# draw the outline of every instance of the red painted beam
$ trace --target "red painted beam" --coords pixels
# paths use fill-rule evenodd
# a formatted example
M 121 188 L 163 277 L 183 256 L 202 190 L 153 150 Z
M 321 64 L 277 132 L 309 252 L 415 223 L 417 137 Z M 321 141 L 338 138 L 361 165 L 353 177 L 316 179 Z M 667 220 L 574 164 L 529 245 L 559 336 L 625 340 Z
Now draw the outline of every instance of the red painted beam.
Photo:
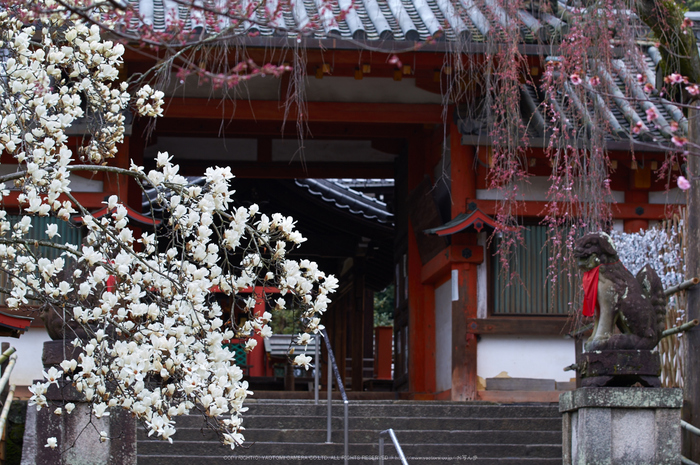
M 491 318 L 483 319 L 471 318 L 467 319 L 467 333 L 474 334 L 520 335 L 524 334 L 537 335 L 565 335 L 571 326 L 570 318 L 563 316 L 554 317 L 546 316 L 524 316 L 518 317 L 496 316 Z
M 180 164 L 180 174 L 187 176 L 201 176 L 209 166 L 230 166 L 234 175 L 239 178 L 254 178 L 277 179 L 305 178 L 394 178 L 394 163 L 327 162 L 308 162 L 304 164 L 300 162 L 228 162 L 224 160 L 209 160 L 205 159 L 193 160 L 175 158 L 174 162 Z
M 325 122 L 362 123 L 438 124 L 443 123 L 442 106 L 437 104 L 358 103 L 338 102 L 306 102 L 306 118 L 308 122 L 319 121 Z M 277 101 L 251 101 L 241 102 L 236 105 L 230 102 L 197 98 L 170 98 L 166 100 L 165 118 L 175 118 L 231 120 L 278 121 L 293 120 L 297 107 L 292 107 L 285 119 L 285 105 Z
M 127 211 L 127 216 L 131 219 L 143 225 L 150 226 L 154 225 L 156 226 L 160 225 L 163 221 L 153 218 L 147 217 L 137 212 L 127 205 L 125 207 Z M 110 209 L 106 206 L 102 207 L 104 208 L 92 213 L 91 216 L 95 218 L 100 218 L 117 210 L 116 208 Z M 84 221 L 82 216 L 78 216 L 73 218 L 74 221 L 82 223 Z
M 116 193 L 112 192 L 73 192 L 71 193 L 80 204 L 87 209 L 92 209 L 104 207 L 103 201 L 109 196 Z M 11 191 L 9 195 L 3 198 L 5 207 L 19 207 L 18 197 L 19 193 L 18 191 Z M 61 194 L 58 200 L 62 202 L 69 199 Z
M 682 205 L 646 204 L 614 204 L 611 206 L 613 219 L 636 219 L 659 220 L 666 218 L 670 215 L 679 211 Z M 519 216 L 536 217 L 544 215 L 547 202 L 541 201 L 525 201 L 517 203 L 515 210 L 515 215 Z M 492 200 L 486 200 L 466 199 L 466 204 L 474 202 L 479 210 L 490 216 L 495 216 L 497 212 L 497 205 L 498 201 Z
M 483 246 L 475 246 L 453 245 L 448 247 L 443 251 L 439 253 L 421 268 L 421 282 L 424 284 L 433 284 L 438 282 L 449 275 L 451 271 L 451 265 L 455 263 L 468 263 L 479 264 L 483 262 L 484 256 L 484 250 Z

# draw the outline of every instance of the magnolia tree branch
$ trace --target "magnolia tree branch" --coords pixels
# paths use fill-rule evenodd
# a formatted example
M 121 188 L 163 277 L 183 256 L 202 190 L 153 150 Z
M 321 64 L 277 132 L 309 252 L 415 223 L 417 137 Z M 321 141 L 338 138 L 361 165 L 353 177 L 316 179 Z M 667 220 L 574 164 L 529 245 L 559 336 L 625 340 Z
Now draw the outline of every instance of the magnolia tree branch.
M 129 169 L 106 165 L 124 138 L 124 110 L 130 104 L 142 118 L 162 115 L 163 93 L 145 86 L 130 93 L 128 84 L 116 82 L 125 47 L 102 38 L 99 27 L 50 13 L 36 16 L 32 26 L 24 26 L 30 12 L 18 8 L 0 10 L 0 37 L 7 53 L 2 84 L 7 90 L 0 95 L 0 149 L 16 161 L 18 172 L 0 176 L 0 198 L 11 194 L 3 183 L 12 181 L 18 190 L 19 221 L 0 209 L 0 269 L 8 279 L 5 302 L 11 310 L 29 305 L 29 299 L 38 301 L 53 336 L 71 339 L 81 354 L 45 371 L 44 381 L 33 385 L 31 403 L 59 414 L 72 412 L 73 404 L 52 405 L 45 395 L 50 384 L 72 384 L 85 398 L 96 418 L 106 415 L 109 408 L 125 409 L 144 422 L 150 434 L 171 442 L 177 416 L 200 411 L 224 443 L 234 448 L 243 442 L 242 421 L 243 403 L 249 392 L 232 353 L 221 344 L 238 337 L 247 351 L 254 350 L 258 340 L 252 336 L 271 337 L 271 312 L 255 313 L 259 298 L 269 301 L 272 313 L 291 307 L 303 316 L 298 342 L 305 345 L 323 327 L 319 322 L 338 283 L 309 260 L 290 260 L 287 254 L 305 241 L 290 217 L 260 212 L 257 205 L 236 207 L 230 168 L 207 168 L 202 185 L 189 185 L 167 153 L 159 153 L 153 171 L 134 165 Z M 161 226 L 136 238 L 129 226 L 128 211 L 116 195 L 105 201 L 109 213 L 95 219 L 70 191 L 71 173 L 79 171 L 102 172 L 133 178 L 142 188 L 151 186 L 157 194 L 154 202 L 164 214 Z M 57 244 L 58 224 L 47 222 L 45 231 L 33 231 L 33 217 L 51 217 L 68 222 L 74 213 L 81 213 L 87 232 L 81 244 Z M 66 129 L 88 114 L 93 131 L 79 152 L 93 164 L 74 164 L 76 156 L 67 144 Z M 50 247 L 64 253 L 52 259 L 39 253 L 38 247 Z M 231 313 L 220 307 L 214 289 L 231 301 Z M 311 358 L 299 353 L 293 363 L 309 369 Z M 247 322 L 239 324 L 232 309 L 237 306 L 247 313 Z M 55 438 L 50 438 L 45 446 L 67 448 Z M 279 293 L 275 302 L 265 288 L 276 288 Z

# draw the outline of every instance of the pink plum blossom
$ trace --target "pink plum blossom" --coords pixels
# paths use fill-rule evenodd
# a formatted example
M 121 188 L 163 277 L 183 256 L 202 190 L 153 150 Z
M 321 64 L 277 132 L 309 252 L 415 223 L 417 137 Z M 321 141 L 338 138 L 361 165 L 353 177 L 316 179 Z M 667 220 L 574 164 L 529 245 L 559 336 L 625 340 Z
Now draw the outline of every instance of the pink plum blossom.
M 680 189 L 685 191 L 686 190 L 690 189 L 691 185 L 689 181 L 683 176 L 679 176 L 677 180 L 677 184 Z
M 389 59 L 388 61 L 389 63 L 394 65 L 398 68 L 400 68 L 402 67 L 402 63 L 398 56 L 396 55 L 392 55 Z
M 676 146 L 681 147 L 685 146 L 686 145 L 688 141 L 686 137 L 673 136 L 672 139 L 672 141 Z
M 664 78 L 664 82 L 672 84 L 688 83 L 687 77 L 682 76 L 678 73 L 673 73 Z
M 652 107 L 651 107 L 646 110 L 647 121 L 651 123 L 652 122 L 658 118 L 658 113 L 656 109 Z
M 638 121 L 632 128 L 632 133 L 635 134 L 640 134 L 642 131 L 647 129 L 645 125 L 641 122 L 643 121 Z

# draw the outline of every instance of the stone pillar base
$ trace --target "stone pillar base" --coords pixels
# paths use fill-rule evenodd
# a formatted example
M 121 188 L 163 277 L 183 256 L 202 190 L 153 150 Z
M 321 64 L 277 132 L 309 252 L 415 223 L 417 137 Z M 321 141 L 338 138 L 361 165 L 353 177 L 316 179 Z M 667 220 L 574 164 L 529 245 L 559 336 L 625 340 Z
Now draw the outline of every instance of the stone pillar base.
M 563 465 L 677 465 L 680 461 L 681 440 L 680 417 L 683 395 L 681 389 L 658 388 L 581 388 L 574 391 L 566 392 L 560 395 L 559 409 L 563 416 Z
M 60 389 L 53 384 L 47 391 L 46 397 L 50 407 L 37 411 L 36 406 L 28 405 L 26 421 L 21 465 L 42 465 L 46 464 L 67 465 L 136 465 L 136 421 L 129 412 L 118 408 L 109 409 L 110 415 L 97 419 L 91 415 L 91 408 L 84 398 L 72 385 L 66 384 Z M 70 343 L 62 341 L 48 341 L 44 343 L 43 362 L 46 368 L 59 364 L 65 358 L 77 357 L 77 353 Z M 57 406 L 63 408 L 66 402 L 75 403 L 75 410 L 70 414 L 64 413 L 60 416 L 53 413 Z M 58 441 L 58 447 L 52 449 L 45 446 L 49 437 L 55 437 Z M 100 431 L 107 433 L 109 439 L 105 440 L 100 438 Z

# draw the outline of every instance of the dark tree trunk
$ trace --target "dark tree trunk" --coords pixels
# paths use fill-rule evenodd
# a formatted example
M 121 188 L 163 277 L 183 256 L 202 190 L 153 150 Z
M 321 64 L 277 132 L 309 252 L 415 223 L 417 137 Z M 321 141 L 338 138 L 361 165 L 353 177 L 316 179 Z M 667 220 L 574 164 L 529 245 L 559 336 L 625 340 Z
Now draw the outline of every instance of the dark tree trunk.
M 694 33 L 691 28 L 684 28 L 684 13 L 676 1 L 637 0 L 636 11 L 642 21 L 650 27 L 659 41 L 662 56 L 661 71 L 664 76 L 675 72 L 687 77 L 691 83 L 700 83 L 700 58 Z M 698 369 L 697 356 L 700 352 L 700 328 L 696 327 L 685 334 L 683 419 L 696 426 L 700 426 L 700 399 L 697 394 L 700 390 L 700 373 Z M 687 215 L 687 229 L 686 272 L 688 277 L 700 276 L 700 179 L 691 180 L 692 186 L 688 192 Z M 683 431 L 683 455 L 696 462 L 700 461 L 700 438 L 690 433 Z M 697 147 L 700 142 L 700 110 L 691 108 L 688 112 L 690 146 Z M 700 317 L 700 286 L 688 290 L 687 321 Z M 689 177 L 700 176 L 700 155 L 695 148 L 691 148 L 687 163 Z
M 691 182 L 691 187 L 688 191 L 687 218 L 687 229 L 686 272 L 688 277 L 700 276 L 700 179 L 691 178 L 700 176 L 700 157 L 696 154 L 688 156 L 687 164 L 688 172 Z M 684 420 L 696 426 L 700 426 L 700 398 L 698 394 L 700 390 L 700 373 L 698 369 L 698 355 L 700 351 L 700 327 L 695 327 L 685 333 L 684 376 L 684 402 L 682 415 Z M 700 461 L 700 438 L 684 430 L 683 437 L 683 455 L 696 462 Z M 687 322 L 700 317 L 700 286 L 688 289 L 687 310 Z M 694 143 L 700 142 L 700 109 L 692 109 L 689 113 L 689 139 Z
M 693 83 L 700 83 L 700 62 L 695 35 L 690 27 L 684 29 L 684 13 L 679 4 L 671 0 L 662 1 L 654 0 L 637 0 L 636 12 L 645 24 L 650 27 L 660 44 L 660 51 L 663 59 L 661 72 L 665 76 L 674 72 L 687 77 Z

